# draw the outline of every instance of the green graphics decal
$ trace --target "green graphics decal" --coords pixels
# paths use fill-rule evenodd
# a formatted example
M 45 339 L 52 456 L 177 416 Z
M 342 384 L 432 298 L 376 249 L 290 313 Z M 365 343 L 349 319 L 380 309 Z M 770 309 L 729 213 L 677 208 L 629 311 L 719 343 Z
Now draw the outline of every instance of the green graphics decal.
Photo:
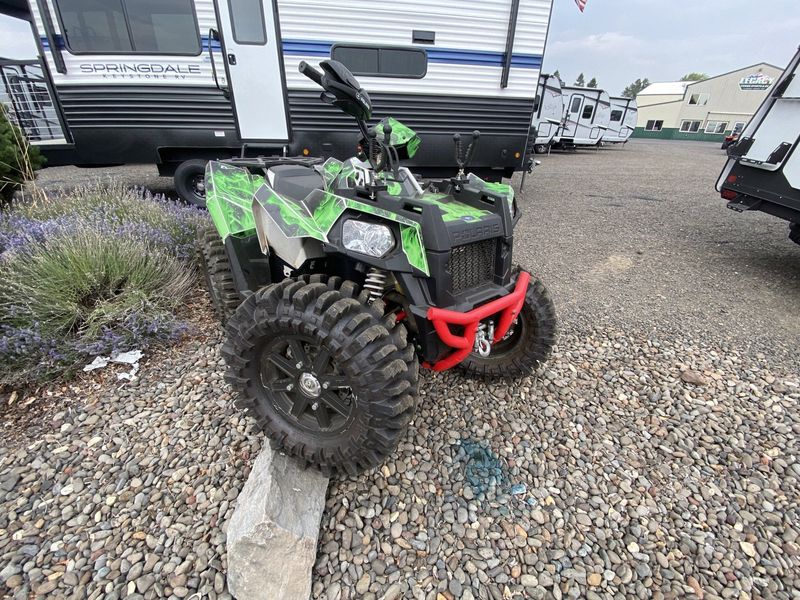
M 265 184 L 255 193 L 255 200 L 266 212 L 284 235 L 291 238 L 308 237 L 327 243 L 329 230 L 347 209 L 368 214 L 399 223 L 401 232 L 401 245 L 410 265 L 429 276 L 429 270 L 419 224 L 405 217 L 363 202 L 339 196 L 330 192 L 322 190 L 313 190 L 304 201 L 296 201 L 276 193 Z M 314 207 L 312 212 L 308 207 Z
M 342 170 L 343 164 L 344 163 L 332 157 L 323 162 L 321 175 L 322 174 L 326 189 L 330 187 L 336 179 L 336 178 Z
M 379 140 L 383 142 L 385 135 L 385 131 L 384 127 L 387 123 L 391 126 L 390 145 L 400 148 L 404 147 L 409 158 L 413 157 L 416 153 L 421 142 L 419 136 L 411 129 L 392 117 L 389 117 L 382 120 L 372 128 Z
M 245 237 L 254 233 L 255 227 L 252 211 L 253 194 L 264 182 L 264 178 L 250 173 L 247 169 L 216 161 L 209 161 L 206 167 L 205 176 L 206 200 L 207 208 L 220 235 L 224 240 L 230 235 Z
M 471 221 L 476 221 L 491 215 L 491 212 L 473 207 L 469 205 L 455 200 L 451 196 L 444 194 L 430 193 L 426 193 L 415 200 L 438 206 L 443 214 L 442 219 L 445 223 L 458 220 Z
M 473 174 L 471 172 L 468 177 L 471 184 L 475 185 L 495 194 L 505 197 L 505 198 L 513 214 L 513 208 L 514 190 L 510 184 L 496 183 L 487 182 Z

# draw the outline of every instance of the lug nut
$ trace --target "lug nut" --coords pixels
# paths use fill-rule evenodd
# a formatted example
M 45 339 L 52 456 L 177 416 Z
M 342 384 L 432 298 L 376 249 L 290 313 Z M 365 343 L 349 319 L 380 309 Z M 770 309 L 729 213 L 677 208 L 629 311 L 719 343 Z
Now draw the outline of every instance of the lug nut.
M 293 384 L 288 384 L 286 388 L 287 391 L 291 391 L 293 388 L 294 387 Z
M 323 382 L 322 386 L 324 390 L 325 389 L 328 389 L 330 385 L 329 382 Z
M 319 404 L 318 402 L 314 402 L 311 407 L 314 411 L 318 410 L 319 406 Z
M 302 368 L 303 364 L 302 362 L 298 362 L 297 364 L 296 362 L 296 368 L 298 369 Z

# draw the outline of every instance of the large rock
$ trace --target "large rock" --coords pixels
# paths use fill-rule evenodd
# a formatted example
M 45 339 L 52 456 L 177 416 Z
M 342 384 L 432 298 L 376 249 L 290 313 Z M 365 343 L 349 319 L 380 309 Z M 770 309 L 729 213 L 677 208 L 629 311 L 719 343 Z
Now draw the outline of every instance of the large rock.
M 309 599 L 311 588 L 311 572 L 316 556 L 317 539 L 329 479 L 313 469 L 304 470 L 292 459 L 276 452 L 267 446 L 257 457 L 250 475 L 238 499 L 235 510 L 227 529 L 228 581 L 229 590 L 239 600 L 262 599 Z

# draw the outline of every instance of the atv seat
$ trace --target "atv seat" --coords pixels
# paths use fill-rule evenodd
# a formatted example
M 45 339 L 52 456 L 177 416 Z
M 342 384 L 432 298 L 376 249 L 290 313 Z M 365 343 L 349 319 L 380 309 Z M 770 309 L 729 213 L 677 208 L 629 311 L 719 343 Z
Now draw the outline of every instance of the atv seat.
M 280 165 L 269 168 L 268 172 L 268 179 L 272 188 L 278 193 L 295 200 L 303 200 L 314 190 L 324 188 L 324 181 L 321 175 L 316 171 L 309 167 L 297 165 Z

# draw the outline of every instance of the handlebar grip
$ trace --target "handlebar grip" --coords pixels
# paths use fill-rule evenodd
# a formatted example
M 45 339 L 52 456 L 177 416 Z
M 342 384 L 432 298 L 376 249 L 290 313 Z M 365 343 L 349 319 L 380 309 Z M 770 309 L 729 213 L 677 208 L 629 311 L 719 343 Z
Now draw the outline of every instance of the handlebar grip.
M 322 74 L 304 61 L 300 61 L 298 68 L 299 72 L 307 77 L 322 87 Z

